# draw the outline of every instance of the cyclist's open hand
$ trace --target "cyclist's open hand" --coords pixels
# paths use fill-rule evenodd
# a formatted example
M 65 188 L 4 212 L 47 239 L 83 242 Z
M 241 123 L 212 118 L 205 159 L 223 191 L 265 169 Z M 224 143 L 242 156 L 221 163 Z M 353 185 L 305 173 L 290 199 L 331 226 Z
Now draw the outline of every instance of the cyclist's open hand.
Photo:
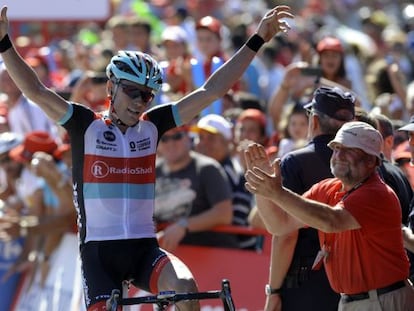
M 0 21 L 0 39 L 1 39 L 8 33 L 8 29 L 9 25 L 7 15 L 7 6 L 3 6 L 1 10 Z
M 263 38 L 266 42 L 273 38 L 277 33 L 282 32 L 287 32 L 290 28 L 289 24 L 286 22 L 285 18 L 294 18 L 294 15 L 290 13 L 290 7 L 285 5 L 279 5 L 267 12 L 260 22 L 258 27 L 256 31 L 259 36 Z

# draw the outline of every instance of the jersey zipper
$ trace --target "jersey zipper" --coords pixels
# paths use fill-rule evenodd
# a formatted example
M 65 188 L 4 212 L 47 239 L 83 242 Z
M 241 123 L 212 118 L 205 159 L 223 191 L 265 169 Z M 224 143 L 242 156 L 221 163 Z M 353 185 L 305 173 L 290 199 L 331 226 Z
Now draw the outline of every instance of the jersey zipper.
M 127 172 L 123 178 L 123 186 L 122 188 L 124 201 L 123 199 L 123 219 L 124 233 L 126 238 L 129 238 L 129 230 L 128 217 L 129 195 L 129 186 L 128 188 L 129 176 Z M 122 135 L 123 157 L 123 163 L 124 167 L 128 168 L 129 162 L 129 158 L 128 160 L 129 154 L 129 146 L 127 137 L 126 133 Z

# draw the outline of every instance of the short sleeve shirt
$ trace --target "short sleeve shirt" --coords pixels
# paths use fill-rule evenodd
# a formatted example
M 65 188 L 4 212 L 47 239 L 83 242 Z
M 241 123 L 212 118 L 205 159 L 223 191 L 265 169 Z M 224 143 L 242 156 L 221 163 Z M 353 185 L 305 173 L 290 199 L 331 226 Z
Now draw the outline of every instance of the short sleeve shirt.
M 326 262 L 326 271 L 332 287 L 335 291 L 350 294 L 362 292 L 386 286 L 400 280 L 406 279 L 408 275 L 409 263 L 403 245 L 401 229 L 401 210 L 398 199 L 392 189 L 383 182 L 376 172 L 359 187 L 353 191 L 348 193 L 341 190 L 342 184 L 337 178 L 327 179 L 317 184 L 304 194 L 305 197 L 334 206 L 345 208 L 357 221 L 362 228 L 335 233 L 326 233 L 319 231 L 320 244 L 329 252 Z

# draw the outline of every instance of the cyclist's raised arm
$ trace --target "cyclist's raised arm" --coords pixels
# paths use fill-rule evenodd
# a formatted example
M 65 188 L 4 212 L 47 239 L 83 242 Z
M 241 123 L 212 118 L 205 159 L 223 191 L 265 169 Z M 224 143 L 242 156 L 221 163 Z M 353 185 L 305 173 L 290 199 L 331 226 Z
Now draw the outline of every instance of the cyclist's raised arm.
M 235 53 L 231 58 L 209 77 L 205 84 L 177 102 L 181 118 L 184 123 L 191 121 L 200 111 L 217 99 L 225 95 L 228 90 L 237 82 L 255 56 L 257 52 L 263 44 L 271 39 L 279 32 L 288 32 L 289 26 L 283 18 L 291 18 L 295 17 L 290 12 L 290 7 L 282 5 L 274 8 L 266 13 L 259 24 L 254 35 L 248 40 L 246 44 Z
M 68 108 L 68 103 L 61 97 L 41 83 L 38 77 L 32 69 L 22 58 L 17 52 L 13 46 L 8 35 L 9 25 L 7 15 L 7 6 L 3 6 L 1 10 L 0 23 L 0 53 L 9 74 L 18 87 L 27 97 L 40 106 L 51 119 L 56 120 L 60 119 L 66 112 Z

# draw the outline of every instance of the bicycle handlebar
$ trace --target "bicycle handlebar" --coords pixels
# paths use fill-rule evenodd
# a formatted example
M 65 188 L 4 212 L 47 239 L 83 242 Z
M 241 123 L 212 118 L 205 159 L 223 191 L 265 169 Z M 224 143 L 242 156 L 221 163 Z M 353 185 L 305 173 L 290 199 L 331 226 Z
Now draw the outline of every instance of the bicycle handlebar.
M 117 311 L 117 306 L 125 305 L 146 304 L 156 304 L 162 307 L 168 306 L 169 304 L 185 300 L 192 300 L 215 299 L 221 298 L 225 311 L 235 311 L 234 303 L 231 294 L 230 282 L 225 278 L 222 282 L 222 287 L 221 291 L 216 290 L 212 291 L 188 293 L 162 292 L 156 295 L 130 298 L 121 298 L 121 291 L 117 289 L 112 290 L 111 296 L 106 303 L 107 310 Z

